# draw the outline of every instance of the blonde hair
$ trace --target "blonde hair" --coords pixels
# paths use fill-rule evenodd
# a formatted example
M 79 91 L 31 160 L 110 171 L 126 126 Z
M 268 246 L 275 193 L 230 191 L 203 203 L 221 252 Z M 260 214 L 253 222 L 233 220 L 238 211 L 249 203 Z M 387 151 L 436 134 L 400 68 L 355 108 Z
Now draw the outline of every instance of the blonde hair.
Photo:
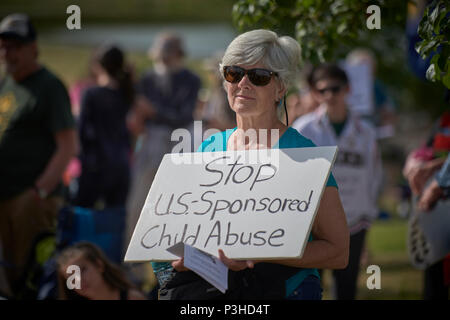
M 279 37 L 275 32 L 269 30 L 259 29 L 244 33 L 238 36 L 231 42 L 226 50 L 219 67 L 220 72 L 223 78 L 223 67 L 231 65 L 252 65 L 261 62 L 264 66 L 272 71 L 277 72 L 280 80 L 286 89 L 294 83 L 299 71 L 299 64 L 301 60 L 301 48 L 299 43 L 291 37 L 287 36 L 283 36 Z

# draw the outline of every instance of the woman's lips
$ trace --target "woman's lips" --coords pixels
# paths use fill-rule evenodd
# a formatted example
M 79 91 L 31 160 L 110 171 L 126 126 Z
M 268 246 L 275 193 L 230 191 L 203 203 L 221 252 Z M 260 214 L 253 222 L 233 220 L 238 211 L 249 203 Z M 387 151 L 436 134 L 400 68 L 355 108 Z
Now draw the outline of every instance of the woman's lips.
M 246 100 L 254 100 L 256 99 L 248 96 L 242 95 L 237 95 L 236 98 L 238 98 Z

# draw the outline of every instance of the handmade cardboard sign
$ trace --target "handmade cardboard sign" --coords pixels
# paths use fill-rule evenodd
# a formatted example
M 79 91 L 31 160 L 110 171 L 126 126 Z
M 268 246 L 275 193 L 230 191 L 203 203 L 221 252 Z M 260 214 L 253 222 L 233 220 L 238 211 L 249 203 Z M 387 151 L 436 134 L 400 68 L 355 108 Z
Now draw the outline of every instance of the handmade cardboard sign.
M 337 152 L 337 147 L 315 147 L 310 148 L 276 149 L 195 153 L 183 154 L 183 161 L 180 161 L 180 154 L 166 154 L 157 172 L 136 226 L 125 257 L 125 261 L 169 261 L 179 258 L 165 249 L 182 242 L 214 256 L 218 256 L 218 248 L 222 249 L 229 258 L 240 259 L 271 259 L 295 257 L 301 257 L 305 248 L 324 188 Z

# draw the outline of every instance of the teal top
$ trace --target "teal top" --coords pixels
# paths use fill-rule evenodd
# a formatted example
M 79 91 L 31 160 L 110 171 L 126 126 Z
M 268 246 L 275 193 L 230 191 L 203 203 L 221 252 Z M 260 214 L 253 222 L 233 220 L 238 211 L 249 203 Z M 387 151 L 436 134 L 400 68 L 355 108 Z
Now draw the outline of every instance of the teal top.
M 315 147 L 316 145 L 310 140 L 306 138 L 290 126 L 281 137 L 277 143 L 273 148 L 285 149 L 290 148 Z M 238 128 L 233 128 L 210 136 L 210 137 L 203 141 L 197 151 L 202 152 L 227 151 L 227 142 L 231 134 Z M 299 270 L 299 272 L 287 280 L 286 281 L 286 297 L 290 295 L 302 282 L 308 275 L 314 275 L 320 277 L 316 268 L 304 268 Z M 171 267 L 170 263 L 164 262 L 152 262 L 153 270 L 157 273 L 161 270 Z M 327 186 L 337 187 L 336 181 L 333 175 L 331 173 L 327 182 Z M 311 234 L 308 241 L 312 241 L 312 235 Z
M 292 148 L 313 147 L 317 146 L 313 142 L 302 135 L 296 130 L 291 127 L 289 127 L 281 137 L 277 143 L 277 144 L 272 147 L 281 149 Z M 237 128 L 233 128 L 213 135 L 206 139 L 199 147 L 198 152 L 202 152 L 227 151 L 227 143 L 230 136 Z M 286 297 L 290 295 L 302 282 L 308 275 L 314 275 L 320 278 L 318 271 L 314 268 L 304 268 L 286 281 Z M 331 173 L 327 182 L 327 186 L 337 187 L 337 183 L 334 177 Z M 312 235 L 311 234 L 308 241 L 312 241 Z

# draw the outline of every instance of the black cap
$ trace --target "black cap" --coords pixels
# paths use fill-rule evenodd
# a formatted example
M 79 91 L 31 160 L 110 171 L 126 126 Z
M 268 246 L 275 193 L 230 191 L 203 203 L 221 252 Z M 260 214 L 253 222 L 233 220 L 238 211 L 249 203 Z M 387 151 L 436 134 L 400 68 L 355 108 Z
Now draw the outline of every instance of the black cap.
M 16 39 L 25 42 L 30 42 L 36 40 L 37 35 L 35 29 L 30 20 L 28 16 L 24 14 L 17 13 L 6 16 L 0 23 L 0 38 L 5 38 Z

